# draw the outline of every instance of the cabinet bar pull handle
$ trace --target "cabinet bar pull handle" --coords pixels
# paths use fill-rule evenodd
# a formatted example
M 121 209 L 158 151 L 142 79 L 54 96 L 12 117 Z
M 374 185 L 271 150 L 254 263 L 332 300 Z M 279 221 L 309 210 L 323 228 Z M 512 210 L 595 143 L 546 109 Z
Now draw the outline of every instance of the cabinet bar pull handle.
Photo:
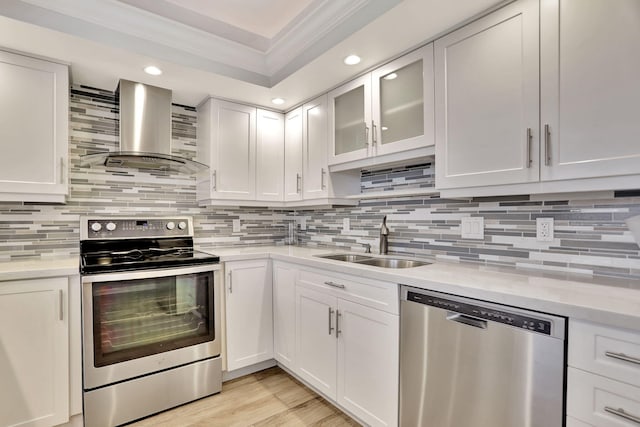
M 61 157 L 60 160 L 60 176 L 61 184 L 65 184 L 65 161 L 64 157 Z
M 232 271 L 229 271 L 229 292 L 231 295 L 232 291 Z
M 331 281 L 325 281 L 324 284 L 326 284 L 326 285 L 342 289 L 345 289 L 345 285 L 343 284 L 336 283 Z
M 329 335 L 331 335 L 334 328 L 333 329 L 332 322 L 333 310 L 330 306 L 328 309 L 328 325 L 329 323 L 328 331 Z
M 339 336 L 342 332 L 339 325 L 339 321 L 342 315 L 339 310 L 336 309 L 336 338 L 338 339 Z
M 616 409 L 611 407 L 605 406 L 604 409 L 605 411 L 617 416 L 633 422 L 639 424 L 640 424 L 640 417 L 630 414 L 623 409 L 621 408 Z
M 298 172 L 296 175 L 296 193 L 300 193 L 301 191 L 301 176 Z
M 531 149 L 532 136 L 532 132 L 531 128 L 527 128 L 526 133 L 526 142 L 527 158 L 526 163 L 527 161 L 527 168 L 530 168 L 532 164 Z
M 545 166 L 549 166 L 551 163 L 550 139 L 550 126 L 547 124 L 545 124 L 544 129 L 545 155 Z
M 324 190 L 326 188 L 325 179 L 326 172 L 324 168 L 322 168 L 321 171 L 321 189 Z
M 212 190 L 215 191 L 217 190 L 217 172 L 215 169 L 212 173 Z
M 365 122 L 364 125 L 364 131 L 365 129 L 364 136 L 365 144 L 368 148 L 369 144 L 369 128 Z
M 59 320 L 62 321 L 64 320 L 64 294 L 63 290 L 60 289 L 59 292 Z
M 373 145 L 376 145 L 377 143 L 377 131 L 376 126 L 374 120 L 372 120 L 372 141 Z
M 623 353 L 618 353 L 607 351 L 605 351 L 605 355 L 608 357 L 613 358 L 640 365 L 640 359 L 635 357 L 629 356 Z

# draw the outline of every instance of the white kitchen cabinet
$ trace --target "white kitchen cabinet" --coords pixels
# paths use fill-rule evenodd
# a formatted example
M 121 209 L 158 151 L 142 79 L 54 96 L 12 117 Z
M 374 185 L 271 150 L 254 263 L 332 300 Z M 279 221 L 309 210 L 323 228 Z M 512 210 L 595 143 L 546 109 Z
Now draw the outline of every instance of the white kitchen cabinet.
M 266 260 L 258 260 L 229 262 L 225 263 L 226 301 L 227 370 L 231 371 L 265 361 L 273 358 L 273 317 L 272 286 L 270 262 Z
M 8 52 L 0 51 L 0 125 L 0 143 L 2 154 L 0 158 L 0 201 L 47 202 L 63 203 L 68 192 L 68 131 L 69 75 L 68 66 Z
M 603 0 L 541 0 L 541 134 L 549 131 L 543 147 L 541 173 L 541 180 L 555 180 L 640 174 L 640 145 L 637 141 L 640 134 L 640 78 L 640 3 L 636 0 L 618 0 L 614 2 Z
M 412 159 L 432 153 L 423 149 L 434 145 L 434 126 L 433 45 L 429 44 L 383 66 L 328 93 L 329 125 L 329 163 L 332 171 L 344 170 Z
M 257 147 L 256 162 L 256 188 L 257 200 L 264 201 L 278 201 L 280 202 L 284 200 L 284 179 L 283 174 L 285 169 L 284 124 L 284 116 L 280 113 L 258 109 L 257 112 L 257 139 L 256 143 Z
M 295 354 L 296 350 L 295 346 L 296 340 L 296 298 L 295 285 L 298 272 L 298 268 L 294 265 L 274 261 L 273 264 L 273 314 L 274 358 L 280 363 L 290 369 L 295 370 L 296 362 Z
M 284 199 L 286 202 L 302 200 L 303 194 L 302 190 L 303 168 L 303 109 L 300 107 L 291 111 L 285 115 L 285 144 L 284 179 Z
M 0 282 L 0 400 L 2 408 L 0 412 L 0 426 L 52 426 L 67 422 L 69 415 L 69 327 L 68 278 L 50 278 L 43 279 Z
M 640 330 L 623 329 L 594 323 L 570 319 L 569 323 L 567 393 L 567 415 L 587 425 L 602 427 L 637 426 L 637 421 L 640 417 Z
M 436 184 L 439 189 L 496 185 L 507 183 L 526 183 L 539 180 L 538 150 L 539 100 L 539 5 L 537 0 L 521 0 L 510 4 L 435 41 L 436 127 Z
M 210 170 L 200 175 L 198 179 L 198 200 L 205 202 L 215 200 L 256 200 L 256 108 L 211 98 L 198 108 L 198 132 L 197 137 L 198 161 L 210 166 Z
M 320 271 L 300 269 L 296 287 L 296 323 L 297 369 L 293 371 L 327 397 L 368 424 L 374 426 L 395 426 L 398 422 L 398 402 L 399 326 L 397 285 L 343 275 L 329 275 Z
M 304 104 L 302 108 L 303 116 L 303 148 L 303 195 L 304 199 L 325 198 L 329 196 L 327 155 L 327 97 L 324 95 L 308 103 Z

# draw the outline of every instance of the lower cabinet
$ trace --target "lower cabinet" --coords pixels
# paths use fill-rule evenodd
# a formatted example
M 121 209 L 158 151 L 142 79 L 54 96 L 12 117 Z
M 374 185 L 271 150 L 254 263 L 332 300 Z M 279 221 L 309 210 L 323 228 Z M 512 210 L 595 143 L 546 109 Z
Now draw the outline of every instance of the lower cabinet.
M 277 261 L 273 263 L 273 304 L 274 346 L 274 356 L 277 361 L 284 366 L 292 370 L 296 368 L 295 347 L 296 340 L 295 331 L 296 322 L 295 301 L 295 285 L 298 274 L 297 266 Z
M 0 282 L 0 408 L 0 426 L 52 426 L 67 422 L 69 418 L 69 336 L 68 277 Z
M 231 371 L 265 361 L 273 358 L 273 329 L 272 286 L 270 262 L 268 259 L 260 260 L 229 262 L 225 263 L 226 301 L 226 324 L 227 338 L 226 342 L 227 370 Z
M 315 388 L 369 425 L 376 426 L 396 426 L 398 420 L 399 315 L 394 314 L 352 301 L 369 296 L 357 296 L 358 289 L 365 289 L 367 285 L 340 277 L 336 278 L 324 275 L 325 279 L 320 282 L 314 281 L 320 274 L 306 275 L 304 271 L 296 287 L 296 373 Z M 389 288 L 397 299 L 397 285 L 389 284 Z
M 620 427 L 640 425 L 640 330 L 623 329 L 571 319 L 569 323 L 569 333 L 567 389 L 567 426 Z

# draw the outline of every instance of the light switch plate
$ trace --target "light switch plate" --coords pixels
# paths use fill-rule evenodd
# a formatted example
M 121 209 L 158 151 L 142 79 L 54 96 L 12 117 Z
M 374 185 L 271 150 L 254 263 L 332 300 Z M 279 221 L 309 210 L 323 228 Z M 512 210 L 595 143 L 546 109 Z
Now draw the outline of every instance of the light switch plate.
M 240 219 L 233 219 L 233 232 L 240 232 L 241 230 L 241 224 Z
M 484 217 L 463 217 L 461 220 L 461 237 L 468 239 L 484 239 Z
M 301 217 L 299 218 L 300 230 L 303 231 L 307 229 L 306 221 L 306 217 Z
M 343 218 L 343 232 L 349 232 L 350 230 L 350 218 Z

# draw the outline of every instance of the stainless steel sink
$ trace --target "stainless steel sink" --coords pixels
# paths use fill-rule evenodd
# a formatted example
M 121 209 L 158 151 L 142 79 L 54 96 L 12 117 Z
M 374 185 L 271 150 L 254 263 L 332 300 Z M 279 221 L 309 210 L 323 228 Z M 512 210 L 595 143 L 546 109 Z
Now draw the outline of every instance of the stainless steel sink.
M 315 255 L 316 257 L 333 260 L 348 262 L 379 267 L 396 269 L 401 268 L 409 268 L 422 266 L 431 264 L 432 263 L 422 261 L 391 258 L 376 258 L 368 255 L 348 254 L 330 254 L 328 255 Z
M 316 255 L 316 257 L 340 261 L 349 262 L 357 262 L 363 260 L 371 259 L 371 257 L 369 256 L 353 254 L 331 254 L 329 255 Z
M 402 259 L 384 258 L 371 258 L 358 261 L 354 261 L 358 264 L 369 265 L 378 267 L 398 269 L 399 268 L 410 268 L 422 266 L 431 264 L 431 263 L 413 260 Z

